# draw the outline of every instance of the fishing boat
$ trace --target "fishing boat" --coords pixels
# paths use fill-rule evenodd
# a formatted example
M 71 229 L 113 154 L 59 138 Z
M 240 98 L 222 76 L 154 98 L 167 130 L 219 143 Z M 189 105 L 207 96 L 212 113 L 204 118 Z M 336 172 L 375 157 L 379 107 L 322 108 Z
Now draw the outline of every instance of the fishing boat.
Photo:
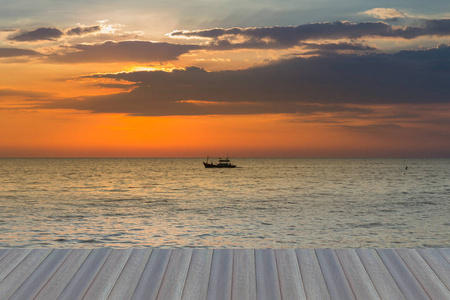
M 226 159 L 223 159 L 219 158 L 219 162 L 216 164 L 215 164 L 211 161 L 210 163 L 209 160 L 209 156 L 207 156 L 207 161 L 203 163 L 206 169 L 207 168 L 235 168 L 236 166 L 237 165 L 232 165 L 228 157 L 228 155 Z

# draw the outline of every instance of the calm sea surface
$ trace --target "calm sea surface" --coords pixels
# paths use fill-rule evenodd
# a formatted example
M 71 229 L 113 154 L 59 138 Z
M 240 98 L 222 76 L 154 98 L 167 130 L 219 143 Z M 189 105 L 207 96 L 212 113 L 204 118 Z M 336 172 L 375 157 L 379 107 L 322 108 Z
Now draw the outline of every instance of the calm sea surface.
M 75 247 L 79 248 L 110 247 L 118 248 L 131 247 L 288 248 L 407 247 L 450 247 L 450 160 L 446 159 L 233 159 L 240 169 L 204 169 L 201 159 L 0 159 L 0 247 Z

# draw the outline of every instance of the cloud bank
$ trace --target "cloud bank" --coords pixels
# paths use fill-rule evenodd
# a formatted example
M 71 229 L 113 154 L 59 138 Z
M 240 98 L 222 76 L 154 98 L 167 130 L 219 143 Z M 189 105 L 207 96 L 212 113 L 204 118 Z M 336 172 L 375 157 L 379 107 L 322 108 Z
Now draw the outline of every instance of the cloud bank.
M 101 26 L 82 26 L 71 28 L 63 32 L 62 30 L 55 28 L 44 27 L 40 28 L 30 31 L 21 31 L 17 34 L 10 36 L 8 39 L 12 41 L 19 42 L 27 42 L 50 41 L 54 41 L 59 39 L 66 35 L 71 36 L 77 36 L 89 34 L 101 31 Z
M 199 38 L 205 38 L 210 40 L 210 48 L 222 50 L 245 48 L 275 49 L 288 48 L 295 46 L 301 43 L 313 40 L 330 39 L 356 39 L 372 37 L 387 37 L 407 39 L 411 39 L 423 36 L 450 36 L 450 19 L 441 19 L 439 20 L 423 20 L 423 26 L 407 26 L 403 27 L 390 25 L 384 22 L 365 22 L 355 23 L 344 21 L 304 24 L 305 25 L 281 27 L 233 28 L 225 29 L 219 28 L 189 31 L 181 30 L 170 33 L 170 37 Z
M 159 71 L 93 75 L 88 77 L 99 78 L 106 78 L 133 83 L 138 86 L 132 91 L 110 95 L 58 101 L 44 105 L 45 108 L 67 108 L 92 111 L 98 113 L 123 113 L 148 116 L 175 115 L 289 113 L 300 113 L 311 105 L 326 106 L 335 105 L 335 109 L 345 110 L 355 105 L 448 103 L 450 90 L 450 47 L 442 46 L 438 48 L 419 51 L 402 51 L 395 54 L 370 54 L 366 55 L 346 54 L 332 54 L 308 58 L 294 58 L 244 70 L 210 72 L 194 67 L 169 72 Z
M 125 41 L 119 42 L 107 41 L 107 42 L 95 44 L 80 44 L 70 47 L 63 53 L 59 53 L 48 56 L 50 61 L 62 63 L 83 63 L 87 62 L 96 63 L 119 62 L 127 61 L 140 62 L 154 62 L 176 60 L 181 55 L 195 49 L 200 49 L 200 46 L 194 45 L 182 45 L 166 43 L 162 43 L 143 41 Z
M 0 48 L 0 58 L 10 57 L 27 56 L 36 56 L 41 55 L 41 54 L 33 50 L 24 49 L 16 48 Z

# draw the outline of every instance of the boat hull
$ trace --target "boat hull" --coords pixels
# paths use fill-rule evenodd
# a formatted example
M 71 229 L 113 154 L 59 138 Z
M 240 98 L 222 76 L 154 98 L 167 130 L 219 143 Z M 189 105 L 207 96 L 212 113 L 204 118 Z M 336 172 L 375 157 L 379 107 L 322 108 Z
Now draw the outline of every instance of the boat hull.
M 207 168 L 234 168 L 237 166 L 235 165 L 224 165 L 209 163 L 203 162 L 203 163 L 206 169 Z

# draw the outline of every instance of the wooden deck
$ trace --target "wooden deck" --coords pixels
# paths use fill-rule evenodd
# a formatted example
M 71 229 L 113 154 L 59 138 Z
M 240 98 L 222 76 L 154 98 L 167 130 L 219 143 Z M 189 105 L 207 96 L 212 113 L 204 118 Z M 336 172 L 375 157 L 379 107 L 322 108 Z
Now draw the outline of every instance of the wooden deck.
M 96 299 L 209 299 L 213 300 L 228 299 L 266 299 L 270 300 L 285 299 L 450 299 L 450 249 L 275 249 L 220 249 L 216 250 L 200 249 L 126 249 L 122 250 L 106 249 L 85 250 L 81 249 L 0 249 L 0 299 Z

